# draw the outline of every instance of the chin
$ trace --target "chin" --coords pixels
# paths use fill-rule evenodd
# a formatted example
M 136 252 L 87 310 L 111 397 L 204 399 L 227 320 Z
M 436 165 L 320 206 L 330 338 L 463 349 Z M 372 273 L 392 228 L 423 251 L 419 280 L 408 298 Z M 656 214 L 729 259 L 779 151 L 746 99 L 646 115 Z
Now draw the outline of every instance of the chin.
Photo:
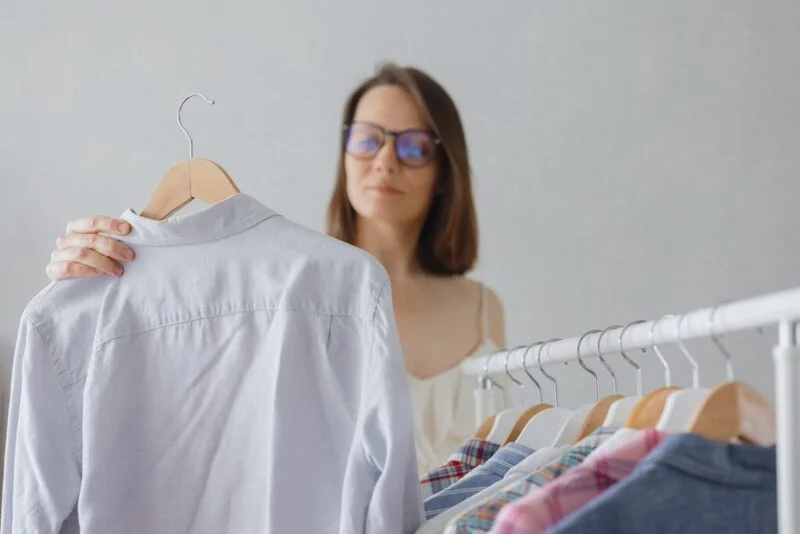
M 356 211 L 362 217 L 366 219 L 391 224 L 411 224 L 417 221 L 423 215 L 399 205 L 384 201 L 372 201 L 358 207 Z

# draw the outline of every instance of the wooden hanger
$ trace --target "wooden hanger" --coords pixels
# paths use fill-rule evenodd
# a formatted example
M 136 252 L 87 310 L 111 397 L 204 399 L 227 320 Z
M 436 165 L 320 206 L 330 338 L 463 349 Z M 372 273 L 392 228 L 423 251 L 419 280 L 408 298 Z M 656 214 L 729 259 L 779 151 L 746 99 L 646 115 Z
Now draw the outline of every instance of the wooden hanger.
M 581 427 L 575 440 L 576 443 L 586 437 L 594 431 L 602 426 L 605 421 L 607 415 L 610 408 L 613 403 L 624 398 L 622 395 L 614 394 L 603 398 L 595 404 L 585 419 Z
M 505 442 L 503 445 L 516 441 L 529 421 L 535 416 L 543 411 L 554 407 L 550 404 L 546 403 L 540 403 L 526 409 L 519 417 L 512 428 Z
M 214 204 L 240 192 L 234 181 L 220 165 L 208 159 L 194 157 L 193 140 L 182 124 L 181 113 L 184 104 L 194 96 L 199 96 L 211 105 L 215 104 L 200 92 L 188 96 L 180 103 L 177 114 L 178 125 L 189 140 L 190 150 L 189 158 L 176 163 L 164 174 L 157 184 L 146 206 L 141 212 L 141 216 L 160 221 L 167 218 L 196 198 L 208 204 Z
M 501 444 L 507 443 L 509 437 L 518 419 L 524 414 L 526 410 L 525 406 L 517 406 L 505 409 L 496 414 L 492 428 L 489 433 L 487 440 L 494 443 Z M 522 392 L 523 383 L 514 377 L 509 370 L 509 358 L 518 350 L 526 347 L 525 345 L 521 345 L 505 351 L 504 367 L 508 380 L 518 386 Z
M 633 429 L 650 429 L 655 428 L 662 415 L 667 398 L 674 392 L 679 391 L 680 387 L 671 386 L 658 388 L 641 398 L 633 408 L 625 423 L 625 427 Z
M 661 362 L 664 367 L 665 373 L 665 382 L 668 386 L 655 389 L 640 399 L 633 408 L 625 423 L 625 427 L 635 429 L 650 429 L 655 428 L 662 415 L 667 399 L 672 393 L 681 389 L 677 387 L 671 386 L 671 374 L 669 364 L 657 346 L 654 341 L 655 330 L 660 320 L 674 316 L 666 315 L 656 320 L 652 324 L 650 331 L 650 346 Z
M 541 360 L 543 351 L 549 343 L 561 340 L 557 337 L 546 341 L 533 344 L 529 348 L 539 345 L 537 356 L 537 366 L 539 370 L 553 385 L 553 389 L 555 406 L 537 412 L 530 417 L 514 440 L 517 443 L 525 445 L 536 451 L 541 449 L 553 447 L 561 430 L 569 420 L 574 412 L 558 406 L 558 391 L 556 379 L 543 369 Z M 541 387 L 529 371 L 526 364 L 527 350 L 523 358 L 523 368 L 528 376 L 539 389 L 541 399 Z
M 774 412 L 765 398 L 751 386 L 742 382 L 728 382 L 713 389 L 699 408 L 687 430 L 713 440 L 728 441 L 736 439 L 752 444 L 766 446 L 776 444 L 776 426 Z
M 596 349 L 598 358 L 613 380 L 614 390 L 614 394 L 605 396 L 596 403 L 585 419 L 575 439 L 575 444 L 605 424 L 609 411 L 614 403 L 625 398 L 618 394 L 618 387 L 616 375 L 611 367 L 603 357 L 601 344 L 603 336 L 610 331 L 616 329 L 621 329 L 619 341 L 624 331 L 624 327 L 620 325 L 611 325 L 598 334 Z
M 483 423 L 479 426 L 475 433 L 475 437 L 479 439 L 486 440 L 493 426 L 495 418 L 495 415 L 491 415 L 485 419 Z

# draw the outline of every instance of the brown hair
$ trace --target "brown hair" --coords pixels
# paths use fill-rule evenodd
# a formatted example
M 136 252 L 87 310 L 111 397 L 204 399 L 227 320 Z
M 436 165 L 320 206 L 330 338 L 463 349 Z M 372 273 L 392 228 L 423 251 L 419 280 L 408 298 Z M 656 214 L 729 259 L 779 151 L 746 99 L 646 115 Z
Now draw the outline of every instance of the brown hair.
M 441 140 L 439 157 L 440 171 L 436 187 L 438 192 L 433 198 L 424 222 L 417 247 L 417 257 L 423 271 L 436 275 L 462 275 L 472 269 L 477 260 L 478 250 L 478 235 L 476 211 L 472 194 L 468 153 L 465 136 L 460 117 L 454 102 L 442 86 L 427 74 L 417 69 L 388 63 L 379 67 L 374 75 L 362 82 L 350 95 L 346 101 L 343 113 L 343 125 L 351 123 L 361 97 L 372 88 L 383 85 L 397 86 L 407 91 L 415 101 L 432 129 Z M 344 160 L 344 131 L 340 143 L 340 151 L 336 183 L 329 204 L 327 222 L 327 234 L 351 244 L 355 241 L 355 211 L 347 196 Z

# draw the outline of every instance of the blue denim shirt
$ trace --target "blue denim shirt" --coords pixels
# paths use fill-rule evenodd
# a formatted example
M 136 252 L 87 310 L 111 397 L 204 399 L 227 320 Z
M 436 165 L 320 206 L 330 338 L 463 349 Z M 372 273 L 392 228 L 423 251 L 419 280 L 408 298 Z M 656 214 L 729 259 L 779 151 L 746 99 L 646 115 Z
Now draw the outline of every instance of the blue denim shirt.
M 501 480 L 510 469 L 534 452 L 531 448 L 521 444 L 511 443 L 499 449 L 486 463 L 477 467 L 461 480 L 438 493 L 424 500 L 426 520 L 430 519 L 467 499 L 473 495 Z
M 646 532 L 650 534 L 669 534 L 678 532 L 682 534 L 772 534 L 777 533 L 776 448 L 729 444 L 686 433 L 669 436 L 662 444 L 643 460 L 628 477 L 583 507 L 569 515 L 547 533 L 552 534 L 580 534 L 588 532 L 595 534 L 630 534 Z

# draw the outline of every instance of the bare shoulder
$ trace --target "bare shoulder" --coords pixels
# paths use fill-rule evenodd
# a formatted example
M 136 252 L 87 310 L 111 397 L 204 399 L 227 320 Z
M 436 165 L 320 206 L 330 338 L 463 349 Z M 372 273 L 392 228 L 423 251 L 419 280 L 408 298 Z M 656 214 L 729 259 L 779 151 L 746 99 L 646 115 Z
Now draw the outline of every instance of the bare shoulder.
M 492 288 L 487 286 L 487 302 L 489 318 L 489 334 L 492 340 L 500 347 L 506 347 L 506 332 L 504 307 L 501 300 Z
M 486 288 L 486 304 L 488 308 L 489 336 L 498 346 L 504 347 L 506 343 L 505 320 L 504 308 L 501 300 L 495 291 L 488 285 L 478 281 L 477 281 L 464 276 L 448 279 L 448 283 L 454 296 L 458 295 L 457 301 L 462 305 L 473 302 L 479 305 L 484 285 Z

